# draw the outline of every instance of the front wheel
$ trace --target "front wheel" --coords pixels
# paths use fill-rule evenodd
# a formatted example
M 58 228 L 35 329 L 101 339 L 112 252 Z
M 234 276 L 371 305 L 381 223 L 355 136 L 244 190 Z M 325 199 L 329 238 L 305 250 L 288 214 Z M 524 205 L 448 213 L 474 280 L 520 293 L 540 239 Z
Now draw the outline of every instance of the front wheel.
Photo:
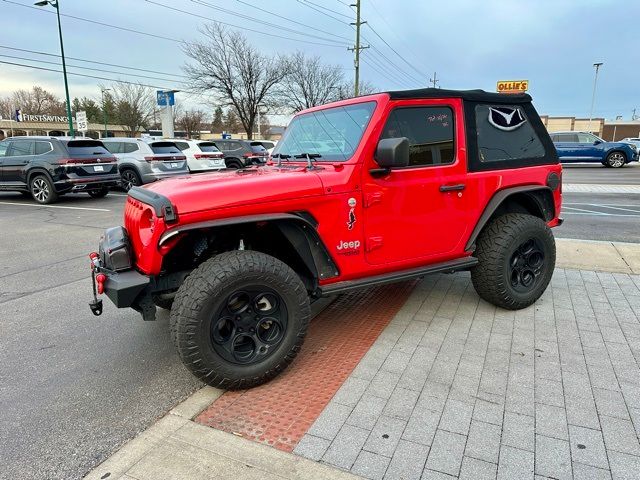
M 626 156 L 621 152 L 612 152 L 607 156 L 606 163 L 609 167 L 615 168 L 619 168 L 624 166 L 626 162 Z
M 206 261 L 189 275 L 176 294 L 170 316 L 171 333 L 183 363 L 200 379 L 211 386 L 228 389 L 240 389 L 254 387 L 275 377 L 290 364 L 302 346 L 310 319 L 309 297 L 303 283 L 294 271 L 280 260 L 263 253 L 245 250 L 222 253 Z
M 555 267 L 556 249 L 553 234 L 544 221 L 532 215 L 524 214 L 506 214 L 493 220 L 484 228 L 479 237 L 475 254 L 479 262 L 471 271 L 471 277 L 474 287 L 481 298 L 502 308 L 515 310 L 524 308 L 532 304 L 543 294 L 551 279 Z

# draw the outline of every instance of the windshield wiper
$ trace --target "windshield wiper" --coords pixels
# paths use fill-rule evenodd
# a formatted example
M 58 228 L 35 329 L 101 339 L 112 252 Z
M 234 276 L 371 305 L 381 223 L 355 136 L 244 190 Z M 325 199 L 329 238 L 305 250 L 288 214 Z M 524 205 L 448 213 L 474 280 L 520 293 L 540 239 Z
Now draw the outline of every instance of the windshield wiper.
M 289 160 L 287 159 L 291 158 L 291 155 L 281 153 L 277 153 L 277 154 L 272 155 L 272 158 L 276 158 L 278 159 L 277 163 L 277 167 L 280 167 L 282 159 Z
M 294 158 L 299 159 L 306 158 L 307 160 L 307 168 L 309 169 L 313 169 L 314 167 L 312 160 L 317 158 L 321 158 L 322 156 L 321 154 L 315 153 L 301 153 L 299 154 L 294 156 Z

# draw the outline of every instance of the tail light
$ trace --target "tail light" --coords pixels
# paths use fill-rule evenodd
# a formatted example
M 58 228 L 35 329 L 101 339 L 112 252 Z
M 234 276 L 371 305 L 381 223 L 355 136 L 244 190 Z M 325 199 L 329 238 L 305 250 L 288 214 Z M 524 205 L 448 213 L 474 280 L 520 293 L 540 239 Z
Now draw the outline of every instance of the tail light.
M 116 163 L 117 159 L 114 157 L 109 157 L 105 158 L 65 158 L 57 160 L 55 164 L 62 165 L 90 165 L 100 163 Z
M 194 154 L 194 157 L 197 159 L 218 158 L 222 158 L 223 154 L 221 153 L 204 153 L 200 154 Z
M 171 161 L 182 161 L 186 160 L 186 156 L 182 155 L 168 156 L 161 156 L 156 155 L 152 156 L 145 156 L 144 158 L 147 162 L 158 161 L 162 161 L 166 162 Z
M 256 156 L 252 153 L 245 153 L 244 155 L 243 153 L 243 158 L 250 158 Z

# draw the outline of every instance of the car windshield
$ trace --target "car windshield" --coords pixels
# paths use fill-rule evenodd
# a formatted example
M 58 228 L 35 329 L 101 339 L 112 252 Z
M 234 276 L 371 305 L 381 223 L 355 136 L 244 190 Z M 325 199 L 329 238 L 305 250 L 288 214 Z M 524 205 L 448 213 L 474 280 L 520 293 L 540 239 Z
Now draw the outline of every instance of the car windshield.
M 218 152 L 220 151 L 217 147 L 215 143 L 207 142 L 202 142 L 198 144 L 199 149 L 203 152 Z
M 278 143 L 273 153 L 293 156 L 306 153 L 321 154 L 317 161 L 342 161 L 347 160 L 353 155 L 372 116 L 376 103 L 372 101 L 350 105 L 328 108 L 308 113 L 295 117 L 288 126 L 283 137 Z

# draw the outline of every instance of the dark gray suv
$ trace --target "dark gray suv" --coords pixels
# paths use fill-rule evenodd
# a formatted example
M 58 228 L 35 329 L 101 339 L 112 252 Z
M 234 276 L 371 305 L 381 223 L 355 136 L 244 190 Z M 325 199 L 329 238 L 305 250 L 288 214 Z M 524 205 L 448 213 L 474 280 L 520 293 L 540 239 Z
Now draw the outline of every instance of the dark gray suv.
M 0 142 L 0 191 L 19 191 L 25 196 L 32 196 L 38 203 L 47 204 L 55 202 L 60 195 L 71 192 L 86 192 L 94 198 L 105 197 L 108 193 L 109 187 L 118 185 L 119 177 L 115 156 L 108 152 L 101 142 L 88 138 L 33 136 L 10 137 Z
M 225 157 L 225 164 L 227 168 L 236 169 L 242 168 L 253 165 L 260 165 L 266 163 L 268 157 L 268 153 L 261 142 L 248 140 L 232 140 L 230 139 L 220 140 L 215 139 L 215 143 L 219 150 L 223 152 Z

